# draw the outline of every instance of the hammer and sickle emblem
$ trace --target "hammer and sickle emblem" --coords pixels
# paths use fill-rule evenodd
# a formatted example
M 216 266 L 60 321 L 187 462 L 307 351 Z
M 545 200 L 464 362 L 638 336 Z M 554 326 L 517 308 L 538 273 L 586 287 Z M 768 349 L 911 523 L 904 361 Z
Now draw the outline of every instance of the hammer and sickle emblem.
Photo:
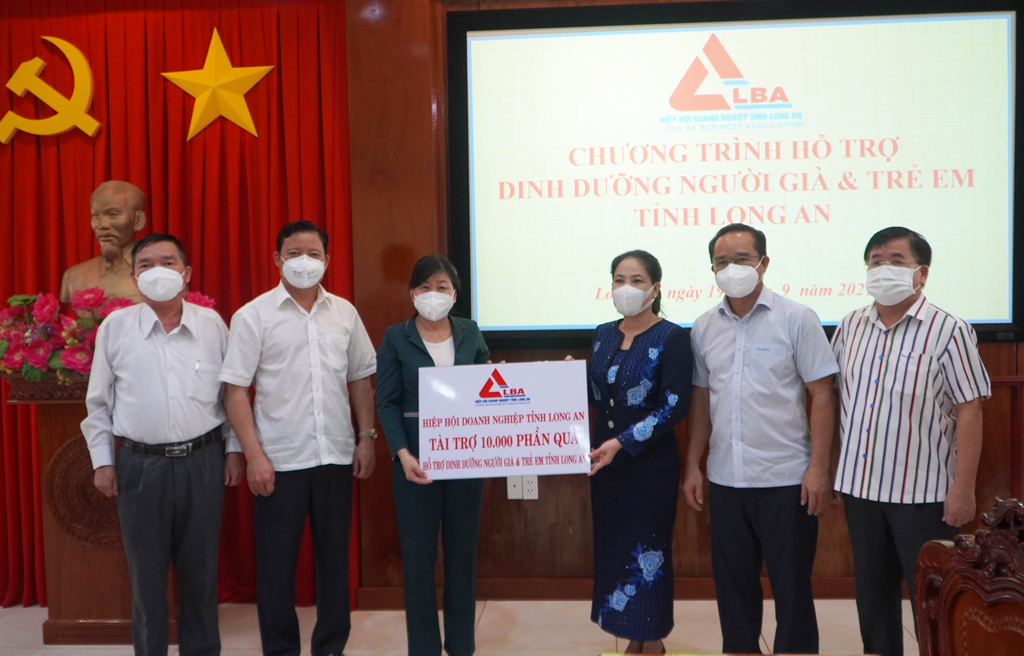
M 7 88 L 23 98 L 27 90 L 57 113 L 53 116 L 42 119 L 28 119 L 10 111 L 0 121 L 0 143 L 8 144 L 18 130 L 37 135 L 58 135 L 77 127 L 91 137 L 96 135 L 102 125 L 87 113 L 93 101 L 93 80 L 90 66 L 81 51 L 67 41 L 54 37 L 41 37 L 59 48 L 70 63 L 74 79 L 74 88 L 70 98 L 66 98 L 38 77 L 47 64 L 38 57 L 22 63 L 6 84 Z

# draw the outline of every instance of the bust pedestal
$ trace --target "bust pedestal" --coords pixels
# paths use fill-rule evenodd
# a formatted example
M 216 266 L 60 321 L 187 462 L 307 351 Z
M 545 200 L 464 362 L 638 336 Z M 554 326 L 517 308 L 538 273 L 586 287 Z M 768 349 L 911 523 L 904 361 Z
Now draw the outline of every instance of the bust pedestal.
M 8 403 L 37 404 L 39 461 L 41 471 L 43 506 L 43 528 L 48 617 L 43 626 L 43 644 L 131 644 L 131 588 L 114 499 L 105 497 L 93 486 L 93 471 L 86 443 L 79 425 L 87 415 L 85 403 L 87 380 L 77 379 L 70 385 L 58 385 L 53 376 L 39 382 L 27 382 L 19 376 L 4 376 L 11 384 Z M 168 591 L 171 643 L 177 643 L 177 606 L 175 587 L 171 580 Z

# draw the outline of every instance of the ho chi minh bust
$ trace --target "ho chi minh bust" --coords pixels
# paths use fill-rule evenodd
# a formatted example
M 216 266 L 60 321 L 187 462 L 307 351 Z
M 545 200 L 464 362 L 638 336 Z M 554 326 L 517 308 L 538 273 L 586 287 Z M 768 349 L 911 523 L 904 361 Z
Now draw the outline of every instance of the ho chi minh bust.
M 145 226 L 146 220 L 144 209 L 146 197 L 138 187 L 124 181 L 108 181 L 99 185 L 90 198 L 91 227 L 100 245 L 101 255 L 72 266 L 64 273 L 61 285 L 60 300 L 65 303 L 69 302 L 74 292 L 97 287 L 103 290 L 109 298 L 128 298 L 137 303 L 142 299 L 131 275 L 131 250 L 135 242 L 135 234 Z

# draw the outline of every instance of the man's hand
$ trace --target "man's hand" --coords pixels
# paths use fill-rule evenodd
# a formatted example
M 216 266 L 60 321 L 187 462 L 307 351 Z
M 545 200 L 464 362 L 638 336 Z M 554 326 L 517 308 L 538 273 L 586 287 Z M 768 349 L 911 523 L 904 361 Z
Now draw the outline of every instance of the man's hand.
M 247 480 L 250 491 L 255 495 L 264 496 L 268 496 L 273 493 L 275 478 L 275 471 L 273 466 L 268 459 L 263 453 L 259 453 L 248 459 L 247 472 Z
M 417 459 L 411 453 L 407 448 L 402 448 L 397 454 L 406 477 L 411 482 L 423 485 L 429 484 L 432 482 L 421 468 Z
M 357 479 L 365 479 L 369 478 L 373 471 L 375 464 L 374 439 L 367 437 L 362 437 L 359 441 L 355 449 L 353 460 L 354 467 L 353 472 L 353 476 Z
M 225 453 L 224 480 L 225 486 L 233 487 L 238 485 L 241 481 L 245 474 L 245 464 L 241 452 Z
M 833 501 L 832 487 L 827 470 L 814 467 L 809 467 L 803 479 L 801 489 L 801 505 L 807 506 L 807 514 L 817 516 Z
M 684 497 L 689 506 L 698 511 L 702 511 L 704 502 L 704 478 L 698 467 L 687 468 L 683 483 L 683 491 Z
M 943 521 L 951 526 L 959 527 L 973 520 L 977 511 L 975 493 L 973 489 L 966 486 L 956 486 L 955 481 L 953 486 L 947 494 L 944 504 L 944 510 Z
M 613 438 L 606 441 L 599 447 L 591 451 L 589 455 L 591 462 L 591 469 L 588 476 L 592 476 L 603 467 L 609 464 L 622 447 L 618 439 Z
M 118 490 L 115 471 L 113 466 L 108 465 L 97 468 L 94 473 L 94 484 L 101 493 L 108 497 L 114 497 L 118 495 Z

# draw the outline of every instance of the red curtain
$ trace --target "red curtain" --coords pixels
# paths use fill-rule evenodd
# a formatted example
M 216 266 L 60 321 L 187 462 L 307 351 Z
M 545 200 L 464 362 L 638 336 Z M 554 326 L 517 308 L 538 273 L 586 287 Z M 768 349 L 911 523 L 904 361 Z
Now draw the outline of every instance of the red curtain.
M 226 321 L 243 304 L 278 283 L 272 260 L 276 232 L 285 222 L 309 218 L 329 231 L 332 260 L 324 285 L 337 294 L 352 298 L 347 81 L 344 3 L 327 0 L 149 0 L 0 0 L 0 78 L 4 83 L 21 63 L 38 56 L 48 63 L 40 77 L 67 98 L 75 85 L 68 62 L 43 36 L 61 37 L 83 51 L 91 67 L 95 90 L 91 115 L 103 125 L 94 138 L 77 129 L 58 136 L 36 136 L 20 132 L 0 152 L 0 301 L 15 293 L 57 292 L 64 269 L 100 253 L 89 226 L 89 194 L 101 182 L 111 179 L 127 180 L 146 192 L 148 224 L 144 230 L 174 233 L 186 243 L 194 270 L 191 288 L 213 297 Z M 7 405 L 5 384 L 0 404 L 0 490 L 0 604 L 46 604 L 42 549 L 40 478 L 35 440 L 35 413 L 47 410 Z M 273 65 L 274 69 L 244 96 L 259 137 L 221 118 L 186 142 L 194 99 L 159 74 L 202 69 L 215 27 L 234 67 Z M 220 592 L 221 601 L 251 601 L 256 590 L 251 497 L 244 483 L 226 497 L 221 545 Z M 22 99 L 5 90 L 0 95 L 0 117 L 10 110 L 28 118 L 48 117 L 53 111 L 29 93 Z M 314 603 L 313 569 L 307 534 L 297 582 L 298 604 Z M 359 571 L 355 521 L 350 563 L 353 591 Z

